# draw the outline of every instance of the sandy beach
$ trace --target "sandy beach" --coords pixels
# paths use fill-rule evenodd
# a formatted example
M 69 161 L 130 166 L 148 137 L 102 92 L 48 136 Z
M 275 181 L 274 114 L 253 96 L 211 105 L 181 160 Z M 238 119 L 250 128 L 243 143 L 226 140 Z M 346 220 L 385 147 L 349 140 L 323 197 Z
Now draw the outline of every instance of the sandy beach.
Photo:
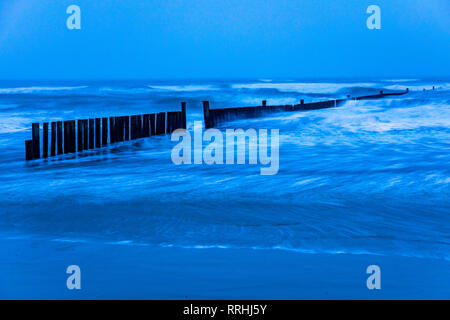
M 311 254 L 274 250 L 232 249 L 211 248 L 207 249 L 190 249 L 170 247 L 96 244 L 82 243 L 68 243 L 30 239 L 9 239 L 1 242 L 0 249 L 1 265 L 0 288 L 0 298 L 5 299 L 414 299 L 418 298 L 433 299 L 450 299 L 450 261 L 404 257 L 338 254 Z M 381 290 L 368 290 L 366 286 L 366 267 L 372 264 L 379 265 L 382 273 Z M 66 267 L 73 264 L 79 265 L 81 269 L 81 290 L 67 290 L 66 285 Z

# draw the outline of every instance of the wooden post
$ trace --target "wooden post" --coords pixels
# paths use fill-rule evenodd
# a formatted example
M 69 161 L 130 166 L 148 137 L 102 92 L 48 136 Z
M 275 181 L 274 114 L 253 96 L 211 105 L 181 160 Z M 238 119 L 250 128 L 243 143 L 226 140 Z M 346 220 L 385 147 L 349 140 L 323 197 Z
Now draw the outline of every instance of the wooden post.
M 32 126 L 32 131 L 33 149 L 33 158 L 36 159 L 40 158 L 40 142 L 39 127 L 39 123 L 33 123 Z
M 78 120 L 77 123 L 77 151 L 79 152 L 83 151 L 83 124 L 82 120 Z
M 156 126 L 156 135 L 164 135 L 165 131 L 165 113 L 163 112 L 159 112 L 161 113 L 157 113 Z
M 75 153 L 76 151 L 76 139 L 75 130 L 76 124 L 75 120 L 71 120 L 70 122 L 69 120 L 70 139 L 70 150 L 68 150 L 72 153 Z
M 33 150 L 33 140 L 26 140 L 25 142 L 26 160 L 33 160 L 34 153 Z
M 63 154 L 63 143 L 62 126 L 62 121 L 58 121 L 57 124 L 57 154 L 59 155 Z
M 55 156 L 56 154 L 56 138 L 57 124 L 56 122 L 52 122 L 51 125 L 51 152 L 51 156 Z
M 210 116 L 209 101 L 203 101 L 204 120 L 205 129 L 206 128 L 210 128 L 211 121 L 210 120 Z
M 150 114 L 150 134 L 151 136 L 155 136 L 156 135 L 156 131 L 155 114 Z
M 121 141 L 124 141 L 124 128 L 125 124 L 124 117 L 119 117 L 119 122 L 118 131 L 119 139 L 117 140 Z
M 102 145 L 105 146 L 108 144 L 108 118 L 102 118 Z
M 115 120 L 114 117 L 109 117 L 110 127 L 110 143 L 115 143 L 115 137 L 114 132 L 115 122 L 114 124 Z
M 265 107 L 267 106 L 267 102 L 268 101 L 264 100 L 262 102 L 262 107 L 266 108 Z
M 172 131 L 173 126 L 174 114 L 173 112 L 167 112 L 167 122 L 165 134 L 170 134 Z
M 43 158 L 47 158 L 48 156 L 48 139 L 49 123 L 47 122 L 45 123 L 43 123 Z
M 95 146 L 96 148 L 100 148 L 101 146 L 101 119 L 99 118 L 95 118 Z
M 300 102 L 300 104 L 304 104 L 304 99 L 301 99 Z
M 186 102 L 181 102 L 181 107 L 182 111 L 181 109 L 182 114 L 181 123 L 181 128 L 186 129 L 187 125 L 186 110 Z
M 137 138 L 141 138 L 143 136 L 142 123 L 142 115 L 137 115 Z
M 150 124 L 149 119 L 150 115 L 148 114 L 144 114 L 143 117 L 143 137 L 149 137 L 150 135 L 150 130 L 149 126 Z
M 83 121 L 83 148 L 84 150 L 88 150 L 89 148 L 89 137 L 88 120 L 86 119 L 81 121 Z
M 89 119 L 89 149 L 93 149 L 94 148 L 95 134 L 95 120 L 93 119 Z
M 383 95 L 383 90 L 380 90 L 380 95 Z
M 69 140 L 70 142 L 69 135 L 69 123 L 68 121 L 64 121 L 63 124 L 64 128 L 63 126 L 64 133 L 63 131 L 63 142 L 64 146 L 63 150 L 64 154 L 70 153 L 69 152 Z
M 131 127 L 130 131 L 131 139 L 132 140 L 136 139 L 136 117 L 137 116 L 133 115 L 131 117 L 130 129 Z
M 125 139 L 126 141 L 130 140 L 130 118 L 129 116 L 125 116 L 124 118 L 125 124 L 124 131 L 125 129 Z

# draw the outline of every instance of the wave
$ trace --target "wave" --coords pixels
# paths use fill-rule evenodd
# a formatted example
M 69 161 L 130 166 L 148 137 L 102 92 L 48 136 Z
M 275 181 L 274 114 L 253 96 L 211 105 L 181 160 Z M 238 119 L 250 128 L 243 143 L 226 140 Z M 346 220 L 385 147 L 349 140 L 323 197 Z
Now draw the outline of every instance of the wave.
M 212 91 L 219 90 L 221 89 L 212 85 L 152 85 L 148 87 L 155 90 L 170 91 L 182 92 L 199 91 Z
M 62 91 L 73 90 L 84 89 L 88 87 L 86 86 L 62 87 L 43 87 L 36 86 L 32 87 L 28 87 L 6 88 L 0 88 L 0 94 L 26 94 L 44 92 Z
M 440 90 L 450 90 L 450 83 L 446 82 L 447 83 L 425 84 L 418 84 L 414 85 L 408 84 L 409 85 L 403 84 L 401 84 L 385 86 L 384 88 L 392 90 L 399 90 L 403 91 L 407 89 L 407 88 L 412 91 L 432 90 L 432 87 L 435 86 L 435 89 Z
M 261 83 L 233 84 L 230 86 L 234 89 L 249 89 L 253 90 L 262 89 L 275 89 L 282 92 L 314 93 L 319 93 L 324 94 L 335 93 L 345 88 L 360 87 L 371 88 L 377 85 L 373 82 L 361 83 L 319 83 L 303 82 L 285 83 L 279 82 L 277 83 Z

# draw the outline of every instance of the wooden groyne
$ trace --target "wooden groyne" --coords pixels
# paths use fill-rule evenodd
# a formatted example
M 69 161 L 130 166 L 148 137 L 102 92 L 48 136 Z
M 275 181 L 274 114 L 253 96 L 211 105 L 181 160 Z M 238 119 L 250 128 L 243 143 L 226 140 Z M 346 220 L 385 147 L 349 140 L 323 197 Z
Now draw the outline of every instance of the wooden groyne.
M 256 106 L 232 108 L 227 108 L 211 109 L 209 105 L 209 101 L 203 101 L 203 107 L 205 128 L 212 128 L 222 123 L 238 119 L 253 118 L 261 117 L 270 113 L 282 112 L 303 111 L 315 110 L 336 107 L 350 100 L 380 99 L 385 97 L 403 95 L 409 92 L 408 88 L 406 91 L 390 93 L 384 93 L 381 89 L 379 94 L 356 97 L 352 98 L 348 96 L 347 99 L 342 99 L 323 101 L 319 102 L 305 103 L 302 99 L 299 104 L 291 105 L 280 105 L 268 106 L 265 99 L 260 106 Z
M 119 142 L 159 135 L 169 134 L 178 129 L 186 129 L 186 102 L 181 102 L 181 111 L 167 112 L 162 112 L 149 114 L 126 116 L 96 118 L 62 121 L 55 121 L 49 126 L 49 122 L 44 122 L 42 126 L 42 158 L 52 157 L 57 155 L 80 152 L 86 150 L 99 148 Z M 32 140 L 25 140 L 25 160 L 41 159 L 41 150 L 40 123 L 32 123 Z M 50 131 L 50 145 L 49 142 L 49 127 Z

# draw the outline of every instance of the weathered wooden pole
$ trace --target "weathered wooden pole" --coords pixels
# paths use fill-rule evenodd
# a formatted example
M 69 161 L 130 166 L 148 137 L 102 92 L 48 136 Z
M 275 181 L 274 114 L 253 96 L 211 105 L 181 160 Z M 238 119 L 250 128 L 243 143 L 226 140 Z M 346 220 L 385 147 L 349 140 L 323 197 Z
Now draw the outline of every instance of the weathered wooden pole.
M 83 124 L 83 120 L 78 120 L 77 123 L 77 151 L 79 152 L 83 151 L 83 131 L 84 127 Z
M 50 123 L 47 122 L 43 123 L 43 158 L 47 158 L 48 156 L 48 140 L 49 124 Z
M 75 134 L 76 124 L 75 120 L 71 120 L 69 123 L 71 124 L 69 125 L 70 131 L 70 152 L 75 153 L 76 151 L 76 136 Z
M 108 118 L 102 118 L 102 145 L 105 146 L 108 144 Z
M 110 129 L 110 143 L 115 143 L 115 136 L 114 132 L 115 128 L 115 121 L 114 117 L 109 117 Z
M 137 120 L 135 115 L 132 115 L 130 119 L 130 130 L 131 140 L 137 139 L 136 138 L 136 124 Z
M 33 150 L 33 140 L 26 140 L 25 142 L 26 160 L 33 160 L 34 153 Z
M 210 116 L 209 101 L 203 101 L 204 120 L 204 122 L 205 128 L 210 128 Z
M 149 137 L 150 135 L 150 130 L 149 126 L 150 124 L 149 120 L 150 116 L 149 114 L 144 114 L 143 117 L 143 137 Z
M 59 155 L 63 154 L 63 142 L 62 125 L 62 121 L 58 121 L 57 124 L 57 154 Z
M 119 122 L 118 131 L 119 139 L 117 140 L 121 141 L 124 141 L 124 130 L 125 124 L 124 117 L 119 117 Z
M 51 122 L 51 152 L 51 156 L 55 156 L 56 154 L 56 139 L 57 123 L 55 122 Z
M 156 135 L 164 135 L 165 131 L 165 112 L 159 112 L 161 113 L 157 113 L 156 126 Z
M 101 146 L 101 119 L 99 118 L 95 118 L 95 146 L 96 148 L 100 148 Z
M 182 115 L 181 124 L 181 128 L 186 129 L 187 125 L 186 108 L 186 102 L 181 102 L 181 107 L 182 111 L 181 109 Z
M 83 121 L 83 148 L 84 150 L 88 150 L 89 148 L 89 137 L 88 120 L 86 119 L 85 119 L 81 121 Z
M 63 126 L 64 133 L 63 131 L 63 146 L 64 144 L 63 153 L 65 154 L 69 153 L 69 140 L 70 142 L 69 135 L 69 123 L 68 121 L 64 121 L 63 124 L 64 128 Z
M 156 118 L 154 113 L 152 114 L 150 114 L 150 134 L 151 136 L 155 136 L 156 134 L 156 122 L 155 124 L 156 119 L 154 118 Z
M 142 115 L 137 115 L 137 138 L 141 138 L 143 136 L 142 127 Z
M 40 158 L 40 142 L 39 127 L 39 123 L 33 123 L 32 126 L 32 131 L 33 149 L 33 158 L 36 159 Z
M 94 148 L 95 142 L 94 144 L 95 138 L 95 120 L 93 119 L 89 119 L 89 149 L 94 149 Z
M 173 125 L 174 113 L 172 112 L 167 112 L 167 122 L 165 134 L 170 134 L 172 131 Z
M 124 118 L 125 124 L 124 131 L 125 129 L 125 139 L 126 141 L 130 140 L 130 118 L 129 116 L 125 116 Z

